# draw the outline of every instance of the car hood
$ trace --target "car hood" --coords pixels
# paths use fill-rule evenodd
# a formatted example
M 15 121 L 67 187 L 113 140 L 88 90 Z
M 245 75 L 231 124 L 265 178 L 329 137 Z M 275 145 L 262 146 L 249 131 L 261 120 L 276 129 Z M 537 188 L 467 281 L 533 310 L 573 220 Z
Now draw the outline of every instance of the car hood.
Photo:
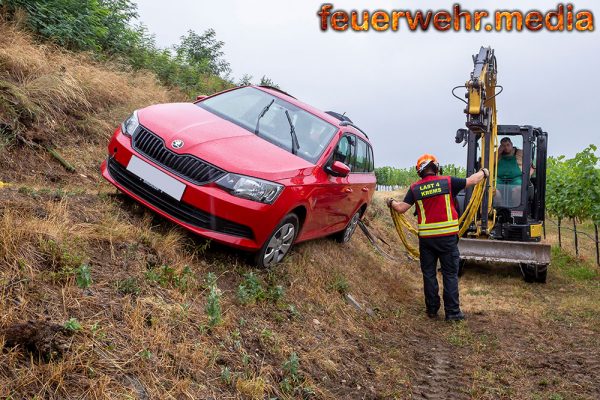
M 151 106 L 138 111 L 138 117 L 141 125 L 145 127 L 162 138 L 169 149 L 180 154 L 192 154 L 212 164 L 229 172 L 237 173 L 270 180 L 278 180 L 294 177 L 300 173 L 305 174 L 304 170 L 315 168 L 313 164 L 257 136 L 253 133 L 206 110 L 192 103 L 170 103 Z M 172 142 L 177 139 L 183 140 L 184 146 L 179 149 L 172 148 Z

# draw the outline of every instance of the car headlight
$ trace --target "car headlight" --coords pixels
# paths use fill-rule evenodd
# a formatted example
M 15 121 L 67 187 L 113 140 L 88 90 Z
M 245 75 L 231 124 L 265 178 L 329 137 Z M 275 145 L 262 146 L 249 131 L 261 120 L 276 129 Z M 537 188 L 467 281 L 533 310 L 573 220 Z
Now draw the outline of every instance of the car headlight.
M 277 198 L 283 189 L 283 185 L 251 177 L 250 177 L 229 173 L 215 182 L 218 185 L 234 196 L 260 202 L 268 204 L 272 204 Z
M 127 136 L 131 137 L 136 130 L 139 126 L 139 121 L 137 113 L 137 111 L 135 111 L 122 123 L 121 128 L 122 133 L 126 135 Z

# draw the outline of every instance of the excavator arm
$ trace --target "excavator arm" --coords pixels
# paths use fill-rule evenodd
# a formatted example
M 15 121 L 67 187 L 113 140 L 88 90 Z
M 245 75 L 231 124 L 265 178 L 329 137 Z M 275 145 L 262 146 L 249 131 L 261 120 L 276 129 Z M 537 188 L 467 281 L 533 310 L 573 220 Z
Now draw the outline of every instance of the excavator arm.
M 489 236 L 495 222 L 495 211 L 492 206 L 492 201 L 496 186 L 497 166 L 497 151 L 498 147 L 497 132 L 496 88 L 497 84 L 497 64 L 493 49 L 489 47 L 481 47 L 479 53 L 473 57 L 474 67 L 469 80 L 465 83 L 467 104 L 465 111 L 467 118 L 466 127 L 479 137 L 480 155 L 480 166 L 489 169 L 490 175 L 485 186 L 482 190 L 482 197 L 473 196 L 468 206 L 480 208 L 479 212 L 471 212 L 466 215 L 474 217 L 463 220 L 463 224 L 475 224 L 476 230 L 470 236 Z M 476 214 L 480 216 L 479 221 Z

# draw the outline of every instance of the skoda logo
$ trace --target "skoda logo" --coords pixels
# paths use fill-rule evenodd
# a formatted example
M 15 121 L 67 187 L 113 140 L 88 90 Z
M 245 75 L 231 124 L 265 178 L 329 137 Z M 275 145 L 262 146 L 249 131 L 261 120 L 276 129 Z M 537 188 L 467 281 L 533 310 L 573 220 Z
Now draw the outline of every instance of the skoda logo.
M 184 145 L 184 144 L 183 140 L 181 140 L 177 139 L 172 142 L 172 147 L 175 149 L 179 149 L 183 147 Z

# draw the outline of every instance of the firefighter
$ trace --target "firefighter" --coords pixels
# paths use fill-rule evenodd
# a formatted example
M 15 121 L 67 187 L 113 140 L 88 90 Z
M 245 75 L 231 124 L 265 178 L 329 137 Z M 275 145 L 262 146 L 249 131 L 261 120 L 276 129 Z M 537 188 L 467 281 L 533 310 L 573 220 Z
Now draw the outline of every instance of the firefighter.
M 400 213 L 404 213 L 411 208 L 413 204 L 417 204 L 420 262 L 424 283 L 425 302 L 427 315 L 431 318 L 436 318 L 440 305 L 439 289 L 438 285 L 436 264 L 439 258 L 443 279 L 443 297 L 446 322 L 464 320 L 464 314 L 460 311 L 458 283 L 459 258 L 458 241 L 458 213 L 454 203 L 455 196 L 466 187 L 472 187 L 489 176 L 489 171 L 485 168 L 465 179 L 447 176 L 439 176 L 439 163 L 436 157 L 430 154 L 424 154 L 417 160 L 416 169 L 418 174 L 421 179 L 411 185 L 403 200 L 388 199 L 386 203 Z

